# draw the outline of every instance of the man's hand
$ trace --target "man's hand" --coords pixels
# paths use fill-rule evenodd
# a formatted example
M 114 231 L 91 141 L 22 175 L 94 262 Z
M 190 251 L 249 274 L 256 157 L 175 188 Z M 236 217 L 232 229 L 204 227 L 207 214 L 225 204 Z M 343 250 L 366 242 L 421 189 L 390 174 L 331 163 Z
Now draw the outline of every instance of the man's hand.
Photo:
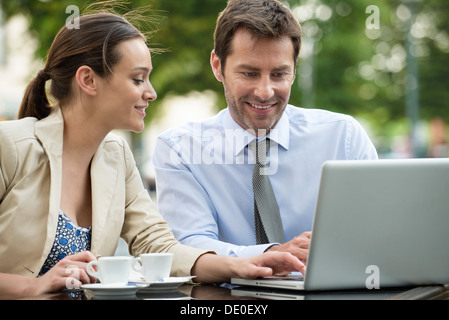
M 300 235 L 285 243 L 280 245 L 275 245 L 266 250 L 269 251 L 275 251 L 288 252 L 295 256 L 299 259 L 306 265 L 311 236 L 311 232 L 305 232 Z

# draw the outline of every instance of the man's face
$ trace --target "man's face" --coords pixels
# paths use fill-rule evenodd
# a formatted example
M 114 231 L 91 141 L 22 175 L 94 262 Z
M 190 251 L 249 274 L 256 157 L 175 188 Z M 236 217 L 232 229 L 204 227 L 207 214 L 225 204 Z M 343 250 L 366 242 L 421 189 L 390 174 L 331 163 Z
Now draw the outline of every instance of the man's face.
M 217 80 L 223 83 L 227 103 L 232 117 L 245 130 L 252 129 L 256 131 L 265 129 L 265 135 L 277 124 L 283 113 L 289 100 L 291 89 L 295 76 L 295 64 L 293 60 L 293 45 L 291 39 L 287 36 L 276 38 L 265 38 L 257 39 L 246 29 L 238 29 L 232 41 L 230 53 L 227 58 L 224 70 L 223 71 L 220 59 L 212 51 L 211 64 Z

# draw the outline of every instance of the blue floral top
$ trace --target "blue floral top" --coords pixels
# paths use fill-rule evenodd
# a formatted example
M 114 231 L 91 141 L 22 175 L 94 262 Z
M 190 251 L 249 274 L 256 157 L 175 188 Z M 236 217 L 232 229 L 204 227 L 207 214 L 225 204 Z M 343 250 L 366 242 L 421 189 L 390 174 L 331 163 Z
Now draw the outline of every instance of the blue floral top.
M 76 225 L 64 214 L 62 210 L 59 210 L 58 222 L 55 239 L 51 250 L 39 274 L 39 276 L 43 275 L 67 255 L 71 255 L 88 250 L 90 250 L 91 242 L 91 233 L 92 227 L 88 228 L 83 228 Z

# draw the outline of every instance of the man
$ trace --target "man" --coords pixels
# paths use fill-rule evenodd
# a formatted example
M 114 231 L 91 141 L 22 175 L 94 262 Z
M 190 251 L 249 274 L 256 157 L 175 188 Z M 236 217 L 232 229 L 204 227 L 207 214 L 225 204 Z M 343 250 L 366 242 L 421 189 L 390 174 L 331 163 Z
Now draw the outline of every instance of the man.
M 287 251 L 306 261 L 322 166 L 325 161 L 339 159 L 377 159 L 377 153 L 362 127 L 351 117 L 322 110 L 301 109 L 288 104 L 301 45 L 301 28 L 289 9 L 276 0 L 231 0 L 218 19 L 215 34 L 215 47 L 211 55 L 211 65 L 216 79 L 222 83 L 228 107 L 213 118 L 197 123 L 190 123 L 162 134 L 156 144 L 153 162 L 156 171 L 159 209 L 172 228 L 175 235 L 182 243 L 197 247 L 211 249 L 222 255 L 249 256 L 269 250 Z M 265 222 L 265 208 L 269 206 L 268 219 L 278 215 L 281 221 Z M 257 189 L 260 184 L 267 186 L 268 193 L 259 197 Z M 255 141 L 263 141 L 262 152 L 255 153 Z M 259 204 L 258 197 L 266 201 L 265 205 Z M 256 240 L 260 231 L 263 240 Z M 260 177 L 269 179 L 258 183 Z

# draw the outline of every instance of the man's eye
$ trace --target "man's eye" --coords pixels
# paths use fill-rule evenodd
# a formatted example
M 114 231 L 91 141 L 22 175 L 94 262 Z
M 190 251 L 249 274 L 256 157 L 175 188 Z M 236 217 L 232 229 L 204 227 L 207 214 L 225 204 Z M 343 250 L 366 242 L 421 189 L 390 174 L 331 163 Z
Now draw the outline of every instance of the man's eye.
M 247 77 L 252 78 L 252 77 L 256 77 L 257 74 L 253 72 L 244 72 L 243 74 Z

